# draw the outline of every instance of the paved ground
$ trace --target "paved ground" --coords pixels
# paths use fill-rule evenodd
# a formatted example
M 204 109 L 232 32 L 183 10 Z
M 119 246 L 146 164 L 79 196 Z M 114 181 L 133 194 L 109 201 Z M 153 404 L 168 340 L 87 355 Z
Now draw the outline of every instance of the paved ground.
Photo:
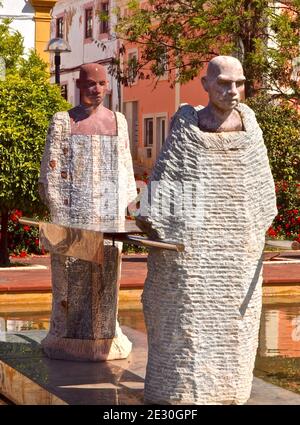
M 50 260 L 49 256 L 37 256 L 21 259 L 13 259 L 15 261 L 33 265 L 41 265 L 46 268 L 38 269 L 0 269 L 0 292 L 23 292 L 30 291 L 49 292 L 51 289 L 51 283 Z M 279 254 L 275 252 L 265 254 L 265 259 L 263 271 L 264 285 L 289 284 L 293 285 L 300 284 L 300 251 L 294 251 Z M 144 283 L 147 271 L 147 259 L 146 255 L 123 255 L 122 266 L 121 287 L 125 289 L 135 289 L 142 288 Z
M 13 261 L 34 265 L 41 265 L 45 267 L 44 269 L 24 268 L 4 269 L 0 269 L 0 292 L 23 292 L 30 291 L 47 292 L 51 290 L 51 281 L 50 260 L 49 256 L 37 256 L 21 259 L 14 259 Z M 131 289 L 137 289 L 142 288 L 146 276 L 147 266 L 147 257 L 144 255 L 129 255 L 127 256 L 123 256 L 122 263 L 122 271 L 121 284 L 122 288 Z

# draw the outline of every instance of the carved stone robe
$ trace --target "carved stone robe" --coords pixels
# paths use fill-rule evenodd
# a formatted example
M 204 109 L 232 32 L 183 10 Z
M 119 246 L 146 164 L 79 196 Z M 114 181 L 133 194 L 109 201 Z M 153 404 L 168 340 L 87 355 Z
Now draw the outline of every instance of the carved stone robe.
M 131 158 L 126 119 L 122 114 L 116 112 L 117 132 L 116 136 L 94 135 L 72 135 L 69 115 L 66 111 L 55 114 L 49 128 L 46 144 L 41 166 L 40 182 L 43 189 L 43 197 L 50 210 L 52 221 L 59 224 L 72 225 L 96 224 L 103 219 L 124 220 L 127 205 L 137 196 Z M 55 254 L 51 255 L 53 297 L 52 314 L 50 332 L 42 344 L 49 357 L 79 360 L 99 360 L 118 358 L 118 349 L 120 353 L 120 358 L 126 357 L 130 351 L 131 345 L 118 326 L 116 330 L 116 320 L 118 285 L 120 270 L 120 244 L 106 244 L 104 248 L 104 264 L 100 266 L 86 261 Z M 81 340 L 85 341 L 79 346 Z
M 148 337 L 149 350 L 145 386 L 145 400 L 150 403 L 173 404 L 244 404 L 250 396 L 255 358 L 257 348 L 262 299 L 262 255 L 266 232 L 276 214 L 275 190 L 262 134 L 252 109 L 241 103 L 237 108 L 246 131 L 215 133 L 204 132 L 199 129 L 197 109 L 187 105 L 180 108 L 173 120 L 170 133 L 156 164 L 151 177 L 152 193 L 144 195 L 140 219 L 152 227 L 162 239 L 174 241 L 185 245 L 185 251 L 181 253 L 151 249 L 148 259 L 148 273 L 142 297 Z M 146 198 L 151 200 L 151 209 L 146 206 Z

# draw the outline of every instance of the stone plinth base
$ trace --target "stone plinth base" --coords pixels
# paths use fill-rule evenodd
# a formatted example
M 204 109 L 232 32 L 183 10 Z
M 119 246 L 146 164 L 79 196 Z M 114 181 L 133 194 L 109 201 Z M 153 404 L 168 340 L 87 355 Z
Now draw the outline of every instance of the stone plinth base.
M 133 347 L 129 360 L 120 360 L 96 362 L 79 362 L 51 359 L 45 356 L 40 343 L 47 336 L 47 332 L 43 330 L 18 331 L 13 333 L 0 331 L 0 393 L 15 404 L 30 405 L 59 405 L 63 404 L 74 405 L 139 405 L 143 403 L 143 394 L 145 367 L 147 356 L 147 342 L 146 335 L 125 326 L 124 331 L 132 343 Z M 0 411 L 1 423 L 5 424 L 5 419 Z
M 124 334 L 121 334 L 111 339 L 95 339 L 97 340 L 64 338 L 57 337 L 49 333 L 41 342 L 44 351 L 47 356 L 52 359 L 58 359 L 76 361 L 90 361 L 97 362 L 109 360 L 115 360 L 127 358 L 130 353 L 132 348 L 132 344 Z

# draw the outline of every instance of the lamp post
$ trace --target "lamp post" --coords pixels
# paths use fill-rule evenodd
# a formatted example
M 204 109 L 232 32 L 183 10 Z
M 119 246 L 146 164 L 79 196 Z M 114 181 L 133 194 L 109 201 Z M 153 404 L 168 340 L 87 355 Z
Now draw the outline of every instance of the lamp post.
M 68 42 L 61 38 L 52 38 L 48 43 L 47 47 L 45 51 L 50 53 L 54 53 L 55 55 L 54 60 L 55 58 L 55 83 L 60 86 L 60 75 L 61 53 L 67 52 L 71 52 L 71 50 L 70 46 Z

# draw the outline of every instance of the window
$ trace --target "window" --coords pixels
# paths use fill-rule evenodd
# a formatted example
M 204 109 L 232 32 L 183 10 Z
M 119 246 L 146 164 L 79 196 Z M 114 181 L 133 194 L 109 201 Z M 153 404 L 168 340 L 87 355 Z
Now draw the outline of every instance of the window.
M 138 54 L 137 50 L 133 50 L 135 51 L 128 52 L 127 65 L 127 72 L 128 82 L 129 84 L 133 84 L 137 82 L 137 78 L 138 60 Z
M 105 97 L 103 102 L 103 106 L 111 110 L 113 105 L 112 104 L 112 95 L 111 93 L 107 93 Z
M 92 38 L 93 34 L 93 9 L 91 8 L 85 10 L 85 38 Z
M 136 101 L 131 101 L 127 102 L 123 102 L 123 112 L 125 115 L 128 124 L 128 128 L 130 144 L 131 153 L 134 160 L 138 159 L 137 158 L 138 152 L 138 137 L 139 133 L 138 110 L 138 102 Z
M 60 87 L 61 92 L 61 96 L 66 100 L 68 100 L 68 89 L 67 84 L 62 84 Z
M 153 135 L 154 137 L 153 130 L 153 118 L 145 118 L 144 121 L 144 146 L 147 147 L 152 147 L 153 143 Z
M 107 1 L 108 2 L 103 2 L 101 3 L 100 16 L 99 15 L 100 23 L 100 33 L 108 33 L 109 31 L 109 2 Z
M 58 17 L 56 21 L 56 37 L 60 38 L 64 38 L 64 18 L 62 17 Z
M 156 118 L 156 138 L 157 144 L 156 142 L 157 149 L 156 151 L 157 155 L 158 155 L 161 149 L 161 148 L 165 141 L 166 135 L 166 117 L 160 117 Z
M 167 76 L 168 66 L 168 56 L 166 48 L 164 48 L 157 63 L 157 69 L 158 75 L 162 77 L 166 77 Z

